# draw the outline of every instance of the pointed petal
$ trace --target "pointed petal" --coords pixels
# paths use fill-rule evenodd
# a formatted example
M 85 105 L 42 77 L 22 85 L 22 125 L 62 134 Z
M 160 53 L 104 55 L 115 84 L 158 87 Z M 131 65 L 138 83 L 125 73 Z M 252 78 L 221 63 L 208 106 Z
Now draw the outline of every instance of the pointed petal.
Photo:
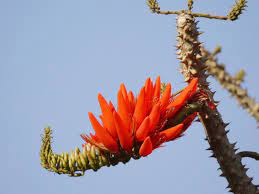
M 160 95 L 161 85 L 160 76 L 158 76 L 155 83 L 154 90 L 153 100 L 154 102 L 158 102 L 159 98 L 160 100 Z
M 144 157 L 152 153 L 153 148 L 152 143 L 150 137 L 147 137 L 143 143 L 142 144 L 139 151 L 140 156 L 143 156 Z
M 110 100 L 109 102 L 109 106 L 111 111 L 113 112 L 115 109 L 115 108 L 112 102 Z
M 163 110 L 169 103 L 169 102 L 171 95 L 171 85 L 172 84 L 168 83 L 165 89 L 165 91 L 164 91 L 160 101 L 161 103 L 161 109 Z
M 102 112 L 103 116 L 102 114 L 102 120 L 105 128 L 107 128 L 107 129 L 114 139 L 115 140 L 117 140 L 117 134 L 115 126 L 113 119 L 113 115 L 111 110 L 110 107 L 107 102 L 101 94 L 98 94 L 98 99 Z
M 160 118 L 160 103 L 158 103 L 154 105 L 149 116 L 150 120 L 150 124 L 149 128 L 150 132 L 154 130 L 156 126 L 157 125 Z
M 167 110 L 168 109 L 175 107 L 182 106 L 185 102 L 187 100 L 191 97 L 192 97 L 193 93 L 194 95 L 197 89 L 198 81 L 197 77 L 196 79 L 195 77 L 186 88 L 167 106 Z
M 96 134 L 96 135 L 98 138 L 103 144 L 106 148 L 113 152 L 118 152 L 118 146 L 116 142 L 112 137 L 111 135 L 106 132 L 105 128 L 103 128 L 99 122 L 91 112 L 88 113 L 90 121 L 94 130 L 95 130 Z
M 123 120 L 124 124 L 128 130 L 130 127 L 131 119 L 131 115 L 129 110 L 124 99 L 121 91 L 119 90 L 117 97 L 118 99 L 118 113 L 121 119 Z
M 127 107 L 128 107 L 129 111 L 130 110 L 130 106 L 128 97 L 126 88 L 124 84 L 123 83 L 120 85 L 120 89 L 122 93 L 123 97 Z
M 104 119 L 103 115 L 99 115 L 99 117 L 101 120 L 104 125 Z
M 137 125 L 136 127 L 138 128 L 138 127 L 144 119 L 146 116 L 146 109 L 145 96 L 145 92 L 144 88 L 142 88 L 138 97 L 135 109 L 134 114 L 133 116 L 135 120 Z
M 189 85 L 190 89 L 189 87 L 190 91 L 190 96 L 188 97 L 192 97 L 196 92 L 198 87 L 198 78 L 193 78 L 190 83 Z
M 151 80 L 149 76 L 146 80 L 145 85 L 145 92 L 147 92 L 150 86 L 150 85 Z
M 107 133 L 105 129 L 106 128 L 103 128 L 99 122 L 95 117 L 93 114 L 94 113 L 89 112 L 88 115 L 93 128 L 95 131 L 97 136 L 98 136 L 104 133 Z
M 184 126 L 183 124 L 179 124 L 175 126 L 165 130 L 165 131 L 160 132 L 160 135 L 165 136 L 167 142 L 168 141 L 173 140 L 178 137 L 179 137 L 179 135 L 183 132 L 182 130 Z
M 136 132 L 136 137 L 137 141 L 144 141 L 145 139 L 148 135 L 150 130 L 149 129 L 150 121 L 149 117 L 146 117 L 139 127 Z
M 145 99 L 147 108 L 147 112 L 149 112 L 151 108 L 152 104 L 152 99 L 153 87 L 151 81 L 151 80 L 149 77 L 146 81 L 145 86 Z
M 128 96 L 130 107 L 130 111 L 132 114 L 135 108 L 135 99 L 134 95 L 132 91 L 129 91 Z
M 132 147 L 132 136 L 131 134 L 124 124 L 117 112 L 113 112 L 114 119 L 117 132 L 119 139 L 120 144 L 123 149 L 127 151 L 131 151 Z
M 182 123 L 184 124 L 184 127 L 183 132 L 188 128 L 196 117 L 197 116 L 197 112 L 196 112 L 192 114 L 185 119 L 184 120 Z
M 96 142 L 100 142 L 100 141 L 97 136 L 92 134 L 91 132 L 90 135 L 91 139 L 95 141 Z
M 88 143 L 89 142 L 88 137 L 87 135 L 83 134 L 80 135 L 83 140 Z

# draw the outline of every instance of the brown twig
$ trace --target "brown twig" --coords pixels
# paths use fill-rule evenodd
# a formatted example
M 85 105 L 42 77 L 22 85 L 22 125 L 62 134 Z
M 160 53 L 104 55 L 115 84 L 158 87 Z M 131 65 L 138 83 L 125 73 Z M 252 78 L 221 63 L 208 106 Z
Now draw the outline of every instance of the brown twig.
M 201 13 L 189 13 L 195 17 L 201 17 L 211 19 L 227 20 L 228 20 L 228 17 L 226 16 L 219 16 L 207 14 Z M 164 11 L 156 10 L 155 13 L 165 15 L 171 15 L 173 14 L 178 15 L 182 13 L 183 11 L 184 13 L 184 10 L 176 11 Z
M 222 86 L 223 88 L 227 89 L 230 94 L 236 99 L 241 107 L 249 112 L 249 114 L 255 118 L 258 123 L 259 121 L 259 103 L 256 103 L 255 99 L 251 98 L 248 93 L 246 89 L 244 89 L 241 85 L 241 83 L 243 79 L 243 75 L 242 71 L 240 71 L 240 75 L 233 77 L 225 70 L 225 66 L 224 64 L 220 64 L 217 62 L 217 58 L 215 56 L 218 51 L 211 53 L 203 47 L 201 48 L 203 59 L 208 68 L 207 69 L 209 74 L 213 76 Z

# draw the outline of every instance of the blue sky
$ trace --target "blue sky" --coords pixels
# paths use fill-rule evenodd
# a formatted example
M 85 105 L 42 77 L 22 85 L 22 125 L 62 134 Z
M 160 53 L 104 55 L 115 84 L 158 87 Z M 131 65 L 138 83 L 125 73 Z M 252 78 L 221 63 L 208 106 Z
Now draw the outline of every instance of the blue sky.
M 219 177 L 218 165 L 214 159 L 209 158 L 210 153 L 205 150 L 208 146 L 202 126 L 197 123 L 193 124 L 182 139 L 169 143 L 146 158 L 109 168 L 104 168 L 96 172 L 88 171 L 84 177 L 76 178 L 56 175 L 41 168 L 39 159 L 40 141 L 44 126 L 50 125 L 54 130 L 53 150 L 57 152 L 69 151 L 83 142 L 79 135 L 92 131 L 87 115 L 88 110 L 98 114 L 100 111 L 97 100 L 97 93 L 101 92 L 106 98 L 115 101 L 120 82 L 124 82 L 129 89 L 136 93 L 149 75 L 153 80 L 159 74 L 164 82 L 171 82 L 175 91 L 185 86 L 182 75 L 178 71 L 180 63 L 176 60 L 175 49 L 176 39 L 175 16 L 159 16 L 150 13 L 144 1 L 112 0 L 108 1 L 58 0 L 9 0 L 0 2 L 1 28 L 0 35 L 1 42 L 0 51 L 0 100 L 1 104 L 0 117 L 2 140 L 2 148 L 7 148 L 7 155 L 3 154 L 3 176 L 1 176 L 1 193 L 10 194 L 60 194 L 75 193 L 79 194 L 124 193 L 175 194 L 194 193 L 227 193 L 225 179 Z M 212 50 L 216 45 L 221 45 L 223 49 L 218 60 L 227 64 L 227 68 L 232 74 L 243 68 L 247 73 L 244 85 L 252 96 L 259 96 L 258 84 L 258 34 L 259 28 L 257 8 L 259 4 L 257 0 L 249 0 L 247 11 L 235 22 L 229 22 L 200 19 L 199 27 L 204 33 L 200 38 L 207 48 Z M 219 107 L 225 121 L 231 123 L 229 137 L 232 142 L 238 141 L 237 146 L 243 150 L 259 150 L 259 132 L 255 121 L 230 98 L 228 93 L 221 89 L 220 85 L 211 78 L 211 87 L 217 91 L 215 99 L 222 101 Z M 227 13 L 234 1 L 209 1 L 195 0 L 195 10 L 213 14 L 222 14 Z M 254 177 L 254 182 L 259 183 L 259 163 L 249 159 L 244 159 L 244 163 L 250 167 L 248 174 Z M 184 9 L 185 1 L 161 1 L 161 9 Z

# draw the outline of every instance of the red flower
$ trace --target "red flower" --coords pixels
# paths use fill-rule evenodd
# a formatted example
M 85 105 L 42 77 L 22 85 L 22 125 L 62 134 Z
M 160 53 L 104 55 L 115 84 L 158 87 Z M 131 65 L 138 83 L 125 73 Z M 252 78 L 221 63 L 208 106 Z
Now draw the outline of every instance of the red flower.
M 87 142 L 93 144 L 104 150 L 108 151 L 114 154 L 118 154 L 123 151 L 131 155 L 133 148 L 137 148 L 140 156 L 147 156 L 155 149 L 159 147 L 165 142 L 174 140 L 182 135 L 182 134 L 189 126 L 196 116 L 196 113 L 188 117 L 181 123 L 170 128 L 165 129 L 165 127 L 167 120 L 173 118 L 178 112 L 196 92 L 198 79 L 194 78 L 190 83 L 180 94 L 175 97 L 171 95 L 171 84 L 168 83 L 162 95 L 160 93 L 161 89 L 160 76 L 156 80 L 155 84 L 153 84 L 150 78 L 147 79 L 145 85 L 141 90 L 137 98 L 136 99 L 131 91 L 127 92 L 124 84 L 121 84 L 118 94 L 117 111 L 111 101 L 108 103 L 101 94 L 98 95 L 98 99 L 102 112 L 100 116 L 101 124 L 91 112 L 89 112 L 90 121 L 95 131 L 95 135 L 90 134 L 90 136 L 84 135 L 80 136 Z

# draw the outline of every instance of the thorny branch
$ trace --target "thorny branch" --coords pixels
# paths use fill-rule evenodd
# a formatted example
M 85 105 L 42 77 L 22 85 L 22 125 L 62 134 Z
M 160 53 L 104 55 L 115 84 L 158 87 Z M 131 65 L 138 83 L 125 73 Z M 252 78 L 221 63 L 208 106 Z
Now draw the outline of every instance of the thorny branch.
M 222 86 L 224 88 L 237 100 L 239 104 L 243 109 L 247 110 L 248 113 L 255 118 L 258 123 L 259 121 L 259 103 L 256 102 L 255 99 L 251 98 L 246 89 L 244 89 L 241 85 L 241 81 L 242 83 L 244 75 L 243 71 L 241 71 L 234 77 L 229 74 L 225 69 L 225 65 L 223 64 L 219 64 L 215 55 L 219 52 L 219 48 L 213 53 L 211 53 L 203 47 L 201 48 L 203 59 L 208 68 L 207 69 L 209 74 L 213 76 Z
M 197 23 L 192 15 L 187 12 L 179 15 L 177 19 L 177 26 L 178 38 L 177 49 L 179 50 L 177 53 L 181 62 L 181 71 L 185 78 L 185 81 L 189 82 L 191 80 L 195 77 L 199 77 L 199 88 L 201 92 L 205 94 L 205 99 L 207 102 L 201 109 L 199 113 L 199 118 L 204 127 L 210 147 L 209 149 L 213 152 L 212 157 L 216 158 L 222 171 L 221 176 L 225 177 L 229 184 L 230 191 L 236 194 L 255 194 L 257 191 L 256 186 L 252 182 L 253 179 L 247 176 L 246 172 L 247 170 L 241 162 L 241 157 L 236 154 L 235 144 L 231 144 L 228 139 L 226 130 L 225 129 L 228 124 L 224 122 L 219 112 L 216 107 L 211 106 L 211 104 L 215 104 L 213 97 L 213 92 L 209 89 L 209 84 L 206 80 L 208 76 L 206 72 L 207 66 L 204 62 L 201 50 L 201 44 L 198 39 L 199 33 L 197 29 Z

